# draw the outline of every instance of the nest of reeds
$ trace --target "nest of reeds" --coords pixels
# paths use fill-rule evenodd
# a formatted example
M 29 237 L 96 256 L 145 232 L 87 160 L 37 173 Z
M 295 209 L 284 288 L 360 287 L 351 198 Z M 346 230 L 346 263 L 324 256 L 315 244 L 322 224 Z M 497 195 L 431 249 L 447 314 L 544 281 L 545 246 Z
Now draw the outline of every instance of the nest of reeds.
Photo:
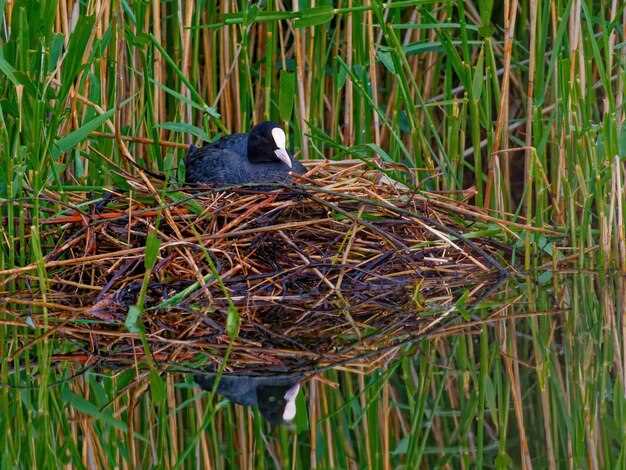
M 220 365 L 228 349 L 227 371 L 305 370 L 375 356 L 428 333 L 461 315 L 453 309 L 460 301 L 466 306 L 483 297 L 505 273 L 496 260 L 503 247 L 489 239 L 468 235 L 467 206 L 446 195 L 411 191 L 361 162 L 334 164 L 327 162 L 312 165 L 309 173 L 289 186 L 273 188 L 249 186 L 224 190 L 202 188 L 123 193 L 112 191 L 106 197 L 80 211 L 68 209 L 43 221 L 42 241 L 45 245 L 46 293 L 34 265 L 3 272 L 3 283 L 26 287 L 5 297 L 4 307 L 13 312 L 15 324 L 41 327 L 46 320 L 50 334 L 66 340 L 68 355 L 58 356 L 109 366 L 122 366 L 143 362 L 146 352 L 139 333 L 128 329 L 128 314 L 145 283 L 144 311 L 139 318 L 154 361 L 161 365 L 186 364 L 202 367 Z M 160 241 L 157 258 L 146 276 L 146 244 L 150 233 Z M 237 317 L 240 323 L 236 337 L 231 334 Z M 69 205 L 76 208 L 82 200 L 77 197 Z

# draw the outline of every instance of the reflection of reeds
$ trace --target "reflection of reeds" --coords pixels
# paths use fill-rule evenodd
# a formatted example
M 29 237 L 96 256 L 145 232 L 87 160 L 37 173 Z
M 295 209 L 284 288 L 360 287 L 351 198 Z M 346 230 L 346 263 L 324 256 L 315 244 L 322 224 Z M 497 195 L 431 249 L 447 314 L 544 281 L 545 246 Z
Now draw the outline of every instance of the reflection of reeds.
M 369 359 L 404 342 L 431 334 L 450 322 L 450 310 L 462 297 L 463 307 L 475 301 L 505 273 L 496 260 L 502 248 L 490 239 L 479 236 L 464 238 L 465 220 L 446 195 L 412 191 L 359 161 L 339 164 L 324 162 L 310 165 L 309 172 L 294 184 L 271 191 L 252 186 L 219 191 L 206 188 L 169 190 L 128 194 L 110 193 L 103 202 L 81 210 L 68 209 L 41 221 L 49 241 L 48 254 L 40 264 L 47 269 L 48 289 L 45 298 L 34 289 L 12 293 L 7 303 L 37 305 L 47 312 L 52 334 L 73 340 L 81 362 L 90 354 L 101 365 L 141 364 L 144 352 L 136 331 L 129 331 L 124 324 L 130 306 L 140 302 L 145 310 L 141 319 L 154 359 L 165 364 L 192 362 L 202 366 L 221 362 L 229 342 L 227 323 L 229 305 L 235 305 L 242 322 L 227 365 L 229 370 L 308 369 L 349 362 L 367 355 Z M 137 302 L 144 278 L 147 236 L 152 231 L 160 240 L 160 251 L 146 285 L 145 301 Z M 5 280 L 31 275 L 36 265 L 1 272 Z M 36 313 L 29 318 L 38 326 L 43 322 Z M 71 205 L 80 206 L 79 197 Z

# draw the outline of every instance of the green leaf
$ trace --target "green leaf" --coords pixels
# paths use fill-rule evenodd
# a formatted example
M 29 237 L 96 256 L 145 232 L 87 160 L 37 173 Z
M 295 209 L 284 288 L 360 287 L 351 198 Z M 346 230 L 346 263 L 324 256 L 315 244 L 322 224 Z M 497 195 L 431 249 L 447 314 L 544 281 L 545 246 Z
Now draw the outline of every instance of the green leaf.
M 373 152 L 386 162 L 391 163 L 395 161 L 389 156 L 389 154 L 376 144 L 372 143 L 366 143 L 368 144 L 357 145 L 350 148 L 350 153 L 366 156 L 370 155 Z
M 111 413 L 103 412 L 93 403 L 65 388 L 61 394 L 61 399 L 72 406 L 78 411 L 101 421 L 106 425 L 113 427 L 124 432 L 128 430 L 127 425 L 125 422 L 115 419 Z
M 48 68 L 48 74 L 54 71 L 58 63 L 58 61 L 62 56 L 65 38 L 63 34 L 58 33 L 53 35 L 53 38 L 51 42 L 49 59 Z
M 201 104 L 205 112 L 214 117 L 215 109 L 207 105 L 203 98 L 186 76 L 177 65 L 177 63 L 163 47 L 160 42 L 154 35 L 148 33 L 147 37 L 151 40 L 153 45 L 161 54 L 174 73 L 186 86 L 195 100 Z M 216 123 L 224 130 L 223 123 L 216 117 Z
M 176 203 L 183 205 L 196 215 L 201 215 L 204 211 L 203 207 L 198 201 L 194 199 L 188 194 L 178 191 L 174 191 L 166 193 L 166 197 L 170 199 Z
M 469 297 L 470 299 L 470 291 L 466 289 L 460 297 L 455 303 L 456 308 L 461 315 L 465 321 L 469 321 L 471 317 L 469 312 L 467 308 Z
M 463 61 L 455 46 L 458 43 L 452 39 L 446 30 L 437 29 L 437 34 L 446 53 L 447 58 L 450 62 L 456 73 L 463 83 L 467 90 L 471 85 L 469 81 L 469 75 L 463 65 Z M 432 21 L 436 22 L 435 18 L 424 9 L 424 15 Z M 472 41 L 467 41 L 468 45 L 472 43 Z
M 228 306 L 227 312 L 226 331 L 229 337 L 229 338 L 233 339 L 237 338 L 239 334 L 240 322 L 240 316 L 238 311 L 236 307 L 232 304 Z
M 53 158 L 57 158 L 63 153 L 69 150 L 87 138 L 91 132 L 99 128 L 104 122 L 113 117 L 115 110 L 111 109 L 105 113 L 96 117 L 77 129 L 71 132 L 62 138 L 57 140 L 52 147 L 51 154 Z
M 504 451 L 500 451 L 495 460 L 495 465 L 496 469 L 500 470 L 501 469 L 509 469 L 513 467 L 513 461 L 509 455 Z
M 124 13 L 127 18 L 129 18 L 133 25 L 137 25 L 137 20 L 135 15 L 132 9 L 128 4 L 127 0 L 123 0 L 120 2 L 124 10 Z
M 484 51 L 482 47 L 476 64 L 473 68 L 474 74 L 471 90 L 471 98 L 476 101 L 479 101 L 481 96 L 482 92 L 483 83 L 485 79 L 484 73 Z
M 393 455 L 403 455 L 407 453 L 409 445 L 409 440 L 408 436 L 403 437 L 405 438 L 400 439 L 397 444 L 395 449 L 390 453 Z
M 178 122 L 166 122 L 156 126 L 156 127 L 164 129 L 175 132 L 184 133 L 190 134 L 206 142 L 210 142 L 211 140 L 209 136 L 200 128 L 188 123 Z
M 158 238 L 155 230 L 151 230 L 147 236 L 145 254 L 144 261 L 145 271 L 151 271 L 155 264 L 158 257 L 159 252 L 160 248 L 160 241 Z
M 337 90 L 341 90 L 344 86 L 347 80 L 348 74 L 348 69 L 345 67 L 340 63 L 340 67 L 335 77 Z
M 294 28 L 300 28 L 316 26 L 329 22 L 334 17 L 334 8 L 330 5 L 316 7 L 305 9 L 300 12 L 300 17 L 294 23 Z
M 130 368 L 125 370 L 124 370 L 119 373 L 115 375 L 114 387 L 112 393 L 115 394 L 122 392 L 136 377 L 136 372 L 134 368 Z
M 490 24 L 493 8 L 494 0 L 478 0 L 478 7 L 480 14 L 481 22 L 482 26 L 486 26 Z
M 176 91 L 157 81 L 150 77 L 147 77 L 148 81 L 156 86 L 172 97 L 177 101 L 181 101 L 189 106 L 202 112 L 207 114 L 213 118 L 219 121 L 221 118 L 221 116 L 217 110 L 213 107 L 209 106 L 205 104 L 200 104 L 194 101 L 190 98 L 185 95 Z
M 200 283 L 196 281 L 192 284 L 174 295 L 166 299 L 156 306 L 155 309 L 163 309 L 180 303 L 201 287 Z M 212 274 L 206 274 L 203 279 L 205 283 L 210 281 L 215 280 L 216 277 Z
M 294 106 L 296 91 L 296 87 L 295 74 L 281 69 L 280 76 L 279 105 L 279 111 L 280 119 L 286 122 L 290 120 Z
M 382 63 L 388 71 L 395 75 L 397 74 L 393 60 L 392 53 L 389 48 L 379 48 L 376 53 L 378 61 Z
M 0 47 L 0 70 L 9 80 L 15 86 L 20 85 L 20 82 L 16 76 L 16 71 L 14 67 L 4 58 L 3 48 Z
M 129 332 L 134 333 L 140 333 L 141 329 L 138 323 L 140 317 L 142 312 L 136 305 L 130 305 L 125 322 L 125 325 Z
M 394 30 L 398 29 L 402 30 L 411 29 L 424 29 L 428 30 L 435 29 L 458 29 L 463 28 L 470 31 L 478 31 L 478 27 L 471 25 L 458 23 L 444 22 L 437 23 L 399 23 L 390 25 Z
M 495 34 L 497 30 L 493 25 L 489 24 L 487 25 L 481 26 L 478 30 L 481 37 L 486 38 L 488 38 Z
M 249 25 L 254 23 L 260 12 L 259 9 L 258 5 L 249 5 L 248 9 L 244 9 L 244 16 L 243 21 L 244 19 L 244 24 Z
M 545 236 L 541 234 L 536 234 L 534 237 L 535 246 L 539 248 L 551 257 L 554 253 L 554 241 L 549 239 Z
M 543 286 L 548 285 L 551 281 L 553 276 L 551 271 L 544 271 L 538 276 L 537 281 L 539 285 Z
M 368 143 L 364 145 L 366 146 L 366 147 L 372 150 L 380 157 L 385 161 L 391 163 L 395 161 L 389 156 L 387 152 L 382 149 L 381 147 L 376 144 L 372 143 Z
M 456 69 L 460 60 L 460 57 L 453 46 L 459 46 L 463 44 L 460 40 L 451 40 L 436 41 L 420 41 L 409 44 L 403 47 L 404 52 L 406 55 L 421 54 L 432 52 L 446 52 L 454 50 L 453 57 L 449 58 L 452 60 L 452 64 Z M 469 40 L 466 44 L 470 45 L 481 46 L 483 41 Z
M 295 415 L 296 431 L 298 433 L 305 432 L 309 432 L 309 426 L 308 413 L 306 401 L 304 394 L 301 390 L 296 397 L 296 417 Z
M 157 403 L 161 403 L 165 401 L 166 395 L 166 389 L 165 384 L 162 378 L 157 371 L 155 369 L 151 370 L 149 375 L 150 379 L 150 385 L 152 397 L 153 401 Z
M 83 67 L 83 57 L 85 53 L 85 48 L 92 33 L 95 20 L 95 16 L 81 16 L 78 21 L 70 37 L 67 48 L 67 51 L 63 59 L 63 66 L 61 69 L 61 88 L 59 93 L 60 105 L 65 106 L 63 102 L 68 93 L 71 86 Z

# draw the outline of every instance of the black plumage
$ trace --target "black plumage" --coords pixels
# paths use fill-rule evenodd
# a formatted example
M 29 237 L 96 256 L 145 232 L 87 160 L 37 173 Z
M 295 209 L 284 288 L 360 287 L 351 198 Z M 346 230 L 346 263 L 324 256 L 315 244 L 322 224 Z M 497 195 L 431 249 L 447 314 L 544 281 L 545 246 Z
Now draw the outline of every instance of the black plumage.
M 186 183 L 202 183 L 223 186 L 251 183 L 290 183 L 290 172 L 301 174 L 306 172 L 305 167 L 292 156 L 285 148 L 285 134 L 277 124 L 267 121 L 254 126 L 249 133 L 232 134 L 200 148 L 190 146 L 186 158 Z
M 245 375 L 223 375 L 218 384 L 217 393 L 235 403 L 247 406 L 257 406 L 262 415 L 273 425 L 277 425 L 287 421 L 291 421 L 295 415 L 295 400 L 299 390 L 299 384 L 304 377 L 300 374 L 285 374 L 261 376 Z M 216 376 L 215 372 L 194 375 L 195 380 L 201 388 L 208 391 L 212 390 Z

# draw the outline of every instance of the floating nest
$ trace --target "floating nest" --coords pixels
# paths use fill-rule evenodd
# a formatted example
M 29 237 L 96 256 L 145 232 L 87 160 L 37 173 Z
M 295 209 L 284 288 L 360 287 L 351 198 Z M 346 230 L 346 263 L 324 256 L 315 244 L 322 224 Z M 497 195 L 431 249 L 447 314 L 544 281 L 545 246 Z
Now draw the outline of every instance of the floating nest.
M 161 367 L 211 368 L 219 366 L 227 354 L 227 372 L 308 371 L 327 366 L 377 358 L 407 342 L 428 335 L 462 317 L 458 310 L 483 298 L 507 273 L 496 260 L 505 247 L 490 239 L 471 235 L 471 225 L 480 214 L 459 200 L 464 194 L 447 195 L 411 191 L 361 161 L 309 164 L 309 172 L 289 186 L 272 188 L 251 186 L 218 190 L 203 188 L 152 191 L 112 192 L 94 202 L 74 196 L 65 210 L 43 221 L 42 237 L 47 289 L 43 292 L 36 264 L 0 272 L 0 291 L 6 323 L 48 329 L 45 334 L 63 339 L 66 352 L 54 358 L 112 367 L 145 364 L 146 352 L 139 333 L 128 325 L 129 308 L 137 303 L 145 283 L 144 310 L 138 321 L 154 361 Z M 152 236 L 160 241 L 155 264 L 146 268 L 146 246 L 155 246 Z

